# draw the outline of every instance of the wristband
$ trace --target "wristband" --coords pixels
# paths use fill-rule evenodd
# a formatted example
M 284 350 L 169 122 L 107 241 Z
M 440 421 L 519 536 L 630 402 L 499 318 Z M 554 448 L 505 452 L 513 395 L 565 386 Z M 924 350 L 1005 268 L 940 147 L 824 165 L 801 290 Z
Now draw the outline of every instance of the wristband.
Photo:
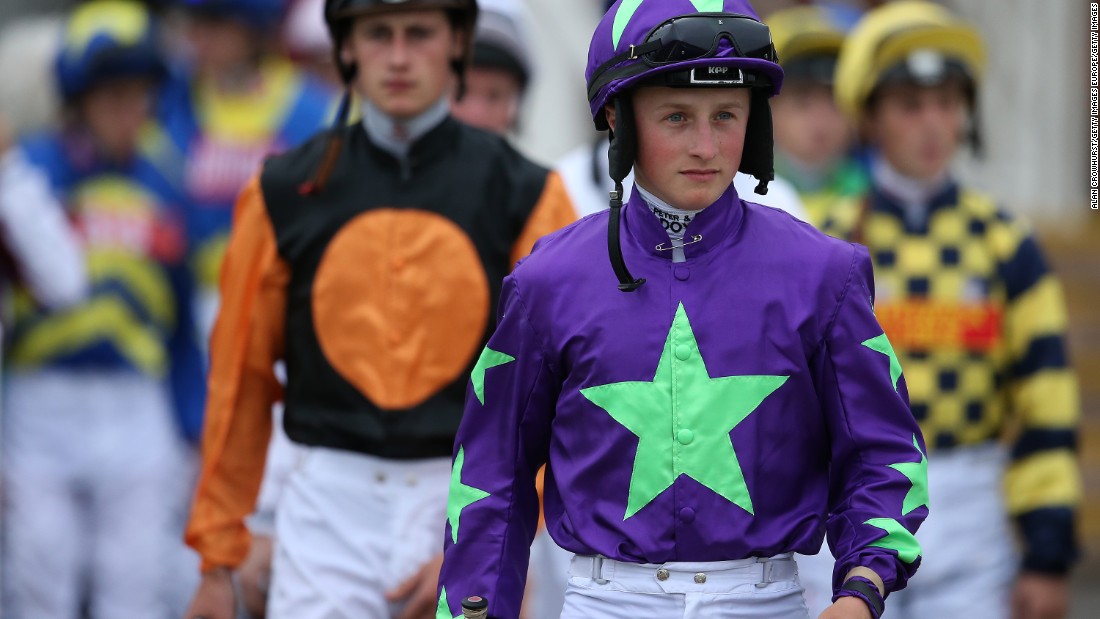
M 882 611 L 886 609 L 886 603 L 879 594 L 879 590 L 864 578 L 858 576 L 850 579 L 841 585 L 836 597 L 844 597 L 845 593 L 852 594 L 864 601 L 871 610 L 871 616 L 876 619 L 882 618 Z
M 842 596 L 845 591 L 854 594 L 865 602 L 869 607 L 872 613 L 873 619 L 879 619 L 884 611 L 885 605 L 883 597 L 879 593 L 877 588 L 865 579 L 861 577 L 855 577 L 844 582 L 837 597 Z

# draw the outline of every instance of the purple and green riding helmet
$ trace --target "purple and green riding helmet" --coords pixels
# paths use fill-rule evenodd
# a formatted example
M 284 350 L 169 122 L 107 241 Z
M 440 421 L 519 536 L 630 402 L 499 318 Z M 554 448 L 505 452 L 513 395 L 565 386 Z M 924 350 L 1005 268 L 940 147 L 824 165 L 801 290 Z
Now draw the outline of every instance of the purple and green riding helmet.
M 772 123 L 768 99 L 778 93 L 784 80 L 769 30 L 747 0 L 619 0 L 612 4 L 597 27 L 591 40 L 586 76 L 590 109 L 597 130 L 608 130 L 605 107 L 614 106 L 618 120 L 609 151 L 609 171 L 617 189 L 612 193 L 609 226 L 609 246 L 611 261 L 623 291 L 634 291 L 645 281 L 632 278 L 626 269 L 618 242 L 619 212 L 622 205 L 622 182 L 634 164 L 636 140 L 630 92 L 642 86 L 662 86 L 692 88 L 751 88 L 751 106 L 739 171 L 754 176 L 759 182 L 755 192 L 765 195 L 768 183 L 774 178 Z

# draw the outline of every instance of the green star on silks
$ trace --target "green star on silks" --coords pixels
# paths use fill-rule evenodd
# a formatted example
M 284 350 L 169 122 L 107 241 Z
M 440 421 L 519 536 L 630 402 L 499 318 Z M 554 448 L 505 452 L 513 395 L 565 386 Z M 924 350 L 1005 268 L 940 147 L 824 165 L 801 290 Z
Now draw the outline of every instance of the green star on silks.
M 929 498 L 927 484 L 927 462 L 925 454 L 921 450 L 914 434 L 913 443 L 921 457 L 920 462 L 907 462 L 892 464 L 888 467 L 895 469 L 907 478 L 912 485 L 905 497 L 903 502 L 902 515 L 907 515 L 919 507 L 928 505 Z
M 885 355 L 889 358 L 889 362 L 890 374 L 894 388 L 897 389 L 897 382 L 902 373 L 902 368 L 893 348 L 885 333 L 865 341 L 861 344 L 870 349 Z
M 463 615 L 452 616 L 447 598 L 446 587 L 442 587 L 436 613 L 436 619 L 462 619 Z
M 470 505 L 489 496 L 489 493 L 477 488 L 463 484 L 461 480 L 461 474 L 464 462 L 464 448 L 460 446 L 452 470 L 447 509 L 447 520 L 450 524 L 453 543 L 457 543 L 461 515 L 462 511 Z
M 484 405 L 484 386 L 486 370 L 505 364 L 516 360 L 512 356 L 493 350 L 486 346 L 480 356 L 471 373 L 471 380 L 475 394 L 481 404 Z
M 872 518 L 863 523 L 887 531 L 885 535 L 868 546 L 893 550 L 897 552 L 899 559 L 906 563 L 911 564 L 921 555 L 921 547 L 915 536 L 896 520 L 889 518 Z
M 702 12 L 722 12 L 723 8 L 724 0 L 691 0 L 692 4 L 696 7 L 697 11 Z
M 730 432 L 787 380 L 786 376 L 753 375 L 710 378 L 684 307 L 680 303 L 668 334 L 653 380 L 649 382 L 623 382 L 581 389 L 581 394 L 638 437 L 624 520 L 628 519 L 670 487 L 680 475 L 686 475 L 752 514 L 753 506 L 741 467 L 731 441 Z

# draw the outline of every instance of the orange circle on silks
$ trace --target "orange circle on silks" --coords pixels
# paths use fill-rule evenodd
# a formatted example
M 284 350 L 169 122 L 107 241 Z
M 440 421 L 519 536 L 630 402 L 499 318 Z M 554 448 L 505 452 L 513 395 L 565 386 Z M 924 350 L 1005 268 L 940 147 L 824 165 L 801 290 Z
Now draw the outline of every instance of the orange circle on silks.
M 353 218 L 333 237 L 317 269 L 312 294 L 314 328 L 323 353 L 336 371 L 381 409 L 398 410 L 416 406 L 459 377 L 477 353 L 489 318 L 489 287 L 484 268 L 474 245 L 462 229 L 445 217 L 422 210 L 377 209 Z

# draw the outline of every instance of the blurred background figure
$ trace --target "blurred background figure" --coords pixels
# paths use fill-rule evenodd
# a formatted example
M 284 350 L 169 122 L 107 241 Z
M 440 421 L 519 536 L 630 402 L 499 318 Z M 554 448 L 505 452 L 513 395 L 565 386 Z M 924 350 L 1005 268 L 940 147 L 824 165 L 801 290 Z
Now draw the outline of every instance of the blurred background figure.
M 470 125 L 504 136 L 510 135 L 517 126 L 527 86 L 532 76 L 531 17 L 523 0 L 479 0 L 479 12 L 472 52 L 465 74 L 465 86 L 462 99 L 452 98 L 451 110 L 454 117 Z M 248 521 L 254 541 L 249 556 L 238 570 L 243 603 L 250 617 L 263 617 L 270 580 L 275 513 L 287 476 L 304 452 L 286 438 L 277 419 L 256 511 Z M 332 59 L 331 43 L 323 18 L 323 0 L 300 0 L 289 13 L 284 31 L 284 42 L 291 56 L 304 68 L 318 68 L 339 83 Z M 529 619 L 542 617 L 541 609 L 554 603 L 537 600 L 529 604 Z M 533 564 L 531 591 L 542 590 L 540 576 L 548 572 Z M 565 566 L 561 571 L 563 579 L 568 567 L 569 554 L 564 554 Z M 544 615 L 557 617 L 561 605 L 559 600 L 556 613 Z M 554 582 L 551 586 L 556 590 L 565 591 Z M 550 541 L 549 553 L 556 548 Z
M 12 148 L 11 134 L 4 116 L 0 113 L 0 252 L 5 258 L 0 265 L 0 314 L 7 306 L 8 294 L 13 286 L 22 287 L 33 301 L 45 309 L 60 309 L 82 301 L 88 285 L 82 247 L 61 206 L 53 197 L 48 178 L 41 170 L 30 165 L 20 150 Z M 8 316 L 0 316 L 0 346 L 4 345 L 3 328 Z
M 534 60 L 531 48 L 532 26 L 530 13 L 522 0 L 479 0 L 479 14 L 471 61 L 466 73 L 466 86 L 462 98 L 452 102 L 452 114 L 462 122 L 506 136 L 517 128 L 525 95 L 534 70 Z
M 298 69 L 277 51 L 277 36 L 286 8 L 285 0 L 174 0 L 176 8 L 184 12 L 186 35 L 184 78 L 173 82 L 164 95 L 162 114 L 167 131 L 186 159 L 183 183 L 194 206 L 188 222 L 195 249 L 193 268 L 198 282 L 198 308 L 196 312 L 202 343 L 206 342 L 217 307 L 217 277 L 227 241 L 234 199 L 265 156 L 296 146 L 332 119 L 335 93 Z
M 827 4 L 800 6 L 776 12 L 764 19 L 771 29 L 784 74 L 783 90 L 771 103 L 775 122 L 775 157 L 776 173 L 791 182 L 800 195 L 810 222 L 819 225 L 824 214 L 836 200 L 858 200 L 866 190 L 867 180 L 862 164 L 853 158 L 855 131 L 849 120 L 840 111 L 833 97 L 833 76 L 837 57 L 846 32 L 859 17 L 859 12 L 851 7 Z
M 504 136 L 516 128 L 525 91 L 532 74 L 530 42 L 531 16 L 522 0 L 479 0 L 479 12 L 472 52 L 466 71 L 463 98 L 451 100 L 452 115 L 470 125 Z M 249 617 L 263 617 L 270 583 L 275 513 L 288 475 L 305 452 L 287 439 L 277 416 L 256 511 L 247 521 L 254 540 L 249 556 L 238 570 L 243 604 Z M 300 0 L 290 9 L 284 29 L 284 42 L 290 56 L 305 69 L 317 70 L 339 85 L 339 78 L 332 60 L 332 45 L 323 17 L 324 0 Z
M 869 12 L 850 33 L 837 60 L 835 90 L 838 104 L 872 147 L 870 191 L 862 200 L 834 202 L 823 215 L 824 231 L 867 245 L 875 267 L 876 313 L 906 373 L 912 412 L 920 423 L 928 448 L 928 495 L 915 493 L 902 513 L 927 500 L 936 506 L 917 536 L 923 550 L 922 572 L 907 588 L 891 597 L 892 617 L 985 617 L 991 619 L 1055 619 L 1068 614 L 1068 572 L 1079 555 L 1074 516 L 1082 494 L 1076 450 L 1080 408 L 1076 378 L 1069 367 L 1065 335 L 1067 324 L 1062 291 L 1030 230 L 987 197 L 958 183 L 950 165 L 963 144 L 980 145 L 976 108 L 987 57 L 979 31 L 937 4 L 916 0 L 892 3 Z M 823 605 L 831 574 L 817 562 L 804 561 L 800 571 L 813 612 Z M 1019 557 L 1015 551 L 1009 522 L 1014 522 L 1022 543 Z
M 5 618 L 70 619 L 80 616 L 82 604 L 94 618 L 154 618 L 165 615 L 164 578 L 172 548 L 179 548 L 179 529 L 172 526 L 172 509 L 179 501 L 182 450 L 177 420 L 193 435 L 200 401 L 193 399 L 202 374 L 191 324 L 183 204 L 178 185 L 179 160 L 150 122 L 155 91 L 167 71 L 156 47 L 154 23 L 142 5 L 126 0 L 97 0 L 73 11 L 56 55 L 55 75 L 63 104 L 63 118 L 52 130 L 25 138 L 4 163 L 29 168 L 22 181 L 0 184 L 3 200 L 37 200 L 24 208 L 39 208 L 44 215 L 61 205 L 71 218 L 85 249 L 90 287 L 85 300 L 66 308 L 50 309 L 22 290 L 15 296 L 15 318 L 8 345 L 3 449 Z M 32 186 L 38 176 L 48 181 L 48 194 Z

